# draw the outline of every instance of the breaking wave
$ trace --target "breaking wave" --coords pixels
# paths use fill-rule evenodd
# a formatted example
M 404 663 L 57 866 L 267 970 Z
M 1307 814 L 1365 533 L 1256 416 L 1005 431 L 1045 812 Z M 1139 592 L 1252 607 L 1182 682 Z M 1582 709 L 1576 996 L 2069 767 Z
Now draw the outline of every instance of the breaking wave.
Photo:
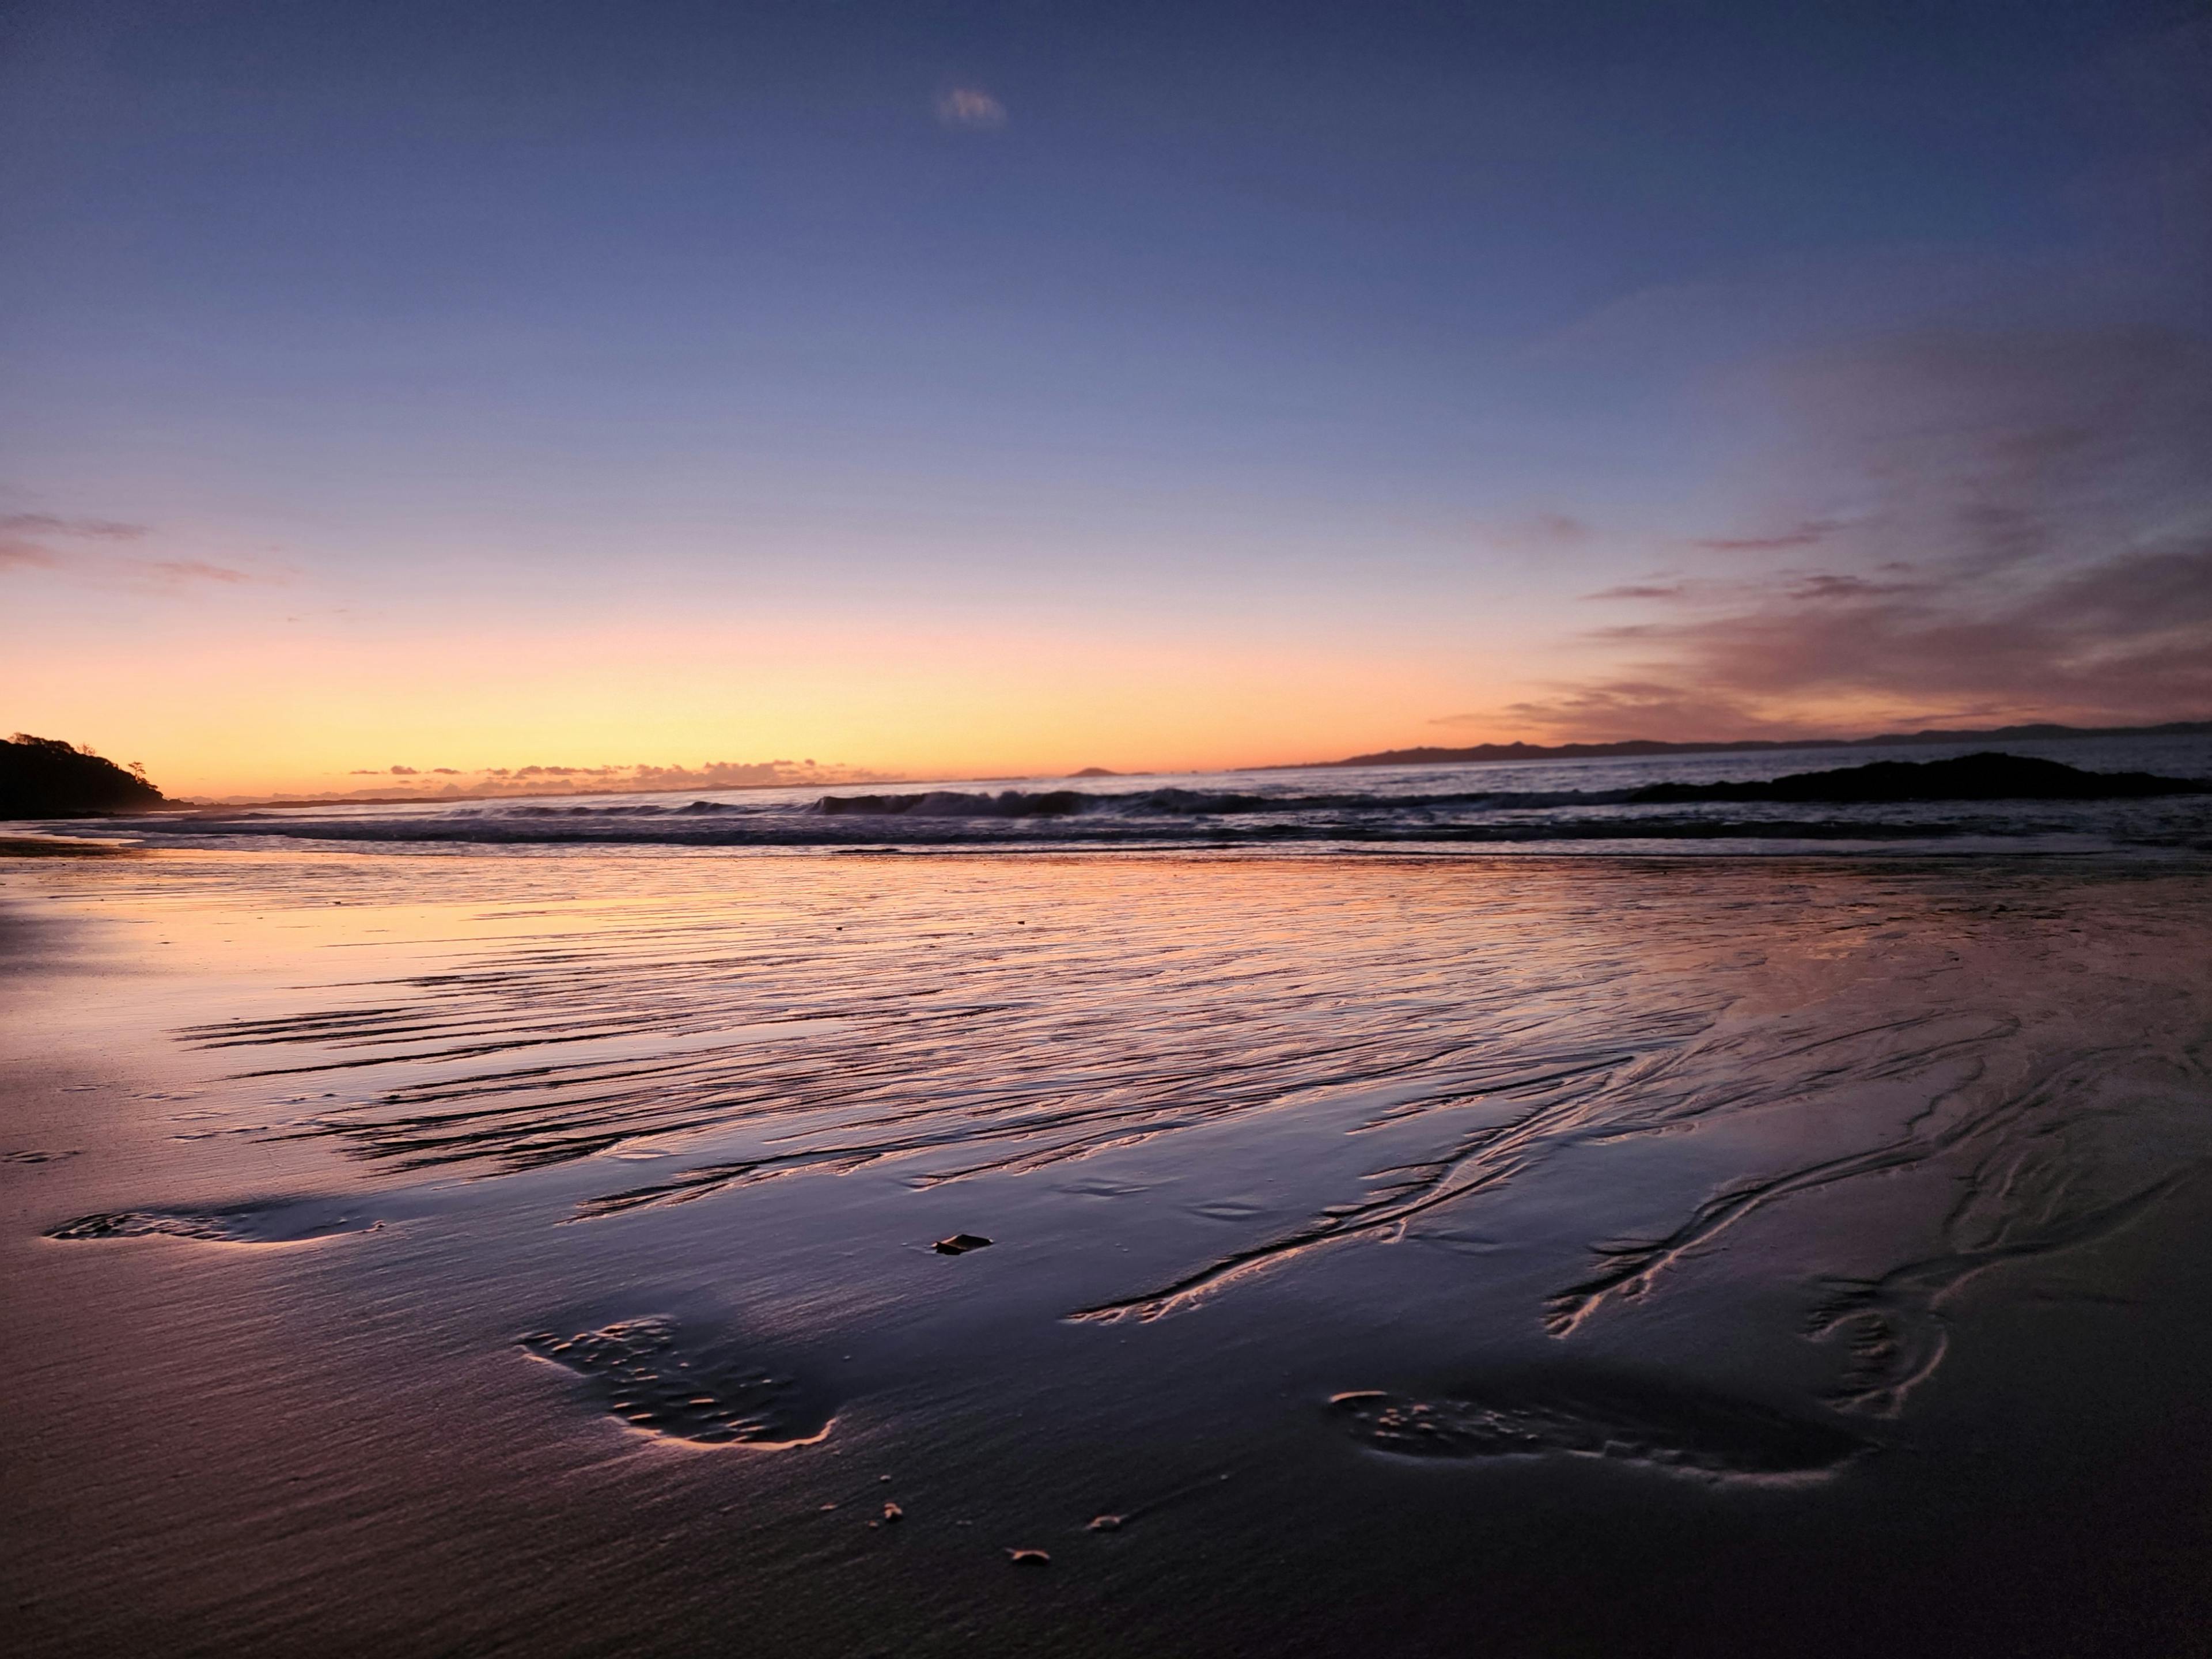
M 1976 840 L 2089 852 L 2127 846 L 2212 850 L 2212 738 L 2144 744 L 2081 740 L 2067 746 L 2067 763 L 1989 754 L 1808 772 L 1804 753 L 1601 761 L 1192 775 L 1139 787 L 1074 780 L 1045 787 L 971 784 L 823 794 L 817 787 L 729 791 L 715 796 L 642 795 L 317 805 L 193 811 L 97 824 L 161 845 L 234 845 L 254 839 L 388 845 L 639 845 L 760 848 L 1359 846 L 1577 848 L 1619 843 L 1641 851 L 1844 843 L 1942 848 Z
M 1009 790 L 991 793 L 952 791 L 823 797 L 817 809 L 829 816 L 1018 818 L 1098 815 L 1183 817 L 1274 813 L 1336 812 L 1384 815 L 1455 809 L 1520 810 L 1617 804 L 1629 800 L 1634 791 L 1480 792 L 1428 794 L 1345 793 L 1269 794 L 1164 787 L 1140 792 L 1107 793 L 1073 790 L 1036 792 Z

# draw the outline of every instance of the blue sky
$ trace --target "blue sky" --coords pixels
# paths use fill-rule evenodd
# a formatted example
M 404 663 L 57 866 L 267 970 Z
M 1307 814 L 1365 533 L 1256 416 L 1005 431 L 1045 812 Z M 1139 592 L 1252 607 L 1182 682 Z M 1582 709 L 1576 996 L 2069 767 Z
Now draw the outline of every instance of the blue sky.
M 1866 729 L 1902 719 L 2212 715 L 2206 465 L 2206 22 L 2172 5 L 1774 5 L 364 4 L 318 3 L 18 4 L 0 14 L 0 577 L 11 632 L 0 719 L 117 746 L 199 785 L 263 787 L 364 765 L 747 760 L 805 752 L 889 769 L 1228 763 L 1431 740 Z M 749 667 L 656 691 L 653 668 L 676 653 Z M 1171 705 L 1133 714 L 1127 688 L 1167 676 Z M 2121 597 L 2082 624 L 2081 580 Z

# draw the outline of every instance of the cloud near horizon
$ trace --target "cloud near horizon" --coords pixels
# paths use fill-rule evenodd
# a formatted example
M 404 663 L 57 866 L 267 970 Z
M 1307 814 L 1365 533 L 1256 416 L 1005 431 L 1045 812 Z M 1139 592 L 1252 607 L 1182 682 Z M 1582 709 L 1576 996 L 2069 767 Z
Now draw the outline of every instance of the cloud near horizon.
M 145 526 L 94 519 L 66 519 L 46 514 L 27 513 L 0 516 L 0 533 L 20 536 L 57 536 L 106 540 L 131 540 L 143 538 L 148 532 Z
M 147 533 L 144 526 L 92 519 L 66 519 L 46 514 L 21 513 L 0 516 L 0 568 L 57 568 L 66 562 L 65 556 L 49 544 L 53 539 L 110 541 L 138 539 Z
M 96 577 L 119 578 L 143 586 L 173 589 L 197 582 L 234 586 L 276 579 L 202 559 L 185 557 L 161 558 L 121 556 L 103 550 L 115 544 L 143 542 L 152 533 L 148 526 L 91 518 L 67 518 L 43 513 L 21 513 L 0 516 L 0 571 L 14 568 L 70 572 Z
M 137 562 L 140 568 L 149 576 L 172 582 L 208 581 L 221 584 L 240 584 L 263 580 L 244 571 L 201 560 L 183 559 Z
M 1656 615 L 1589 630 L 1579 647 L 1612 665 L 1485 714 L 1448 716 L 1435 723 L 1523 730 L 1579 738 L 1789 736 L 1881 727 L 1903 720 L 1946 723 L 2038 719 L 2120 725 L 2212 714 L 2212 348 L 2173 331 L 1934 331 L 1785 364 L 1778 384 L 1801 437 L 1800 495 L 1851 501 L 1850 513 L 1804 512 L 1787 532 L 1702 538 L 1688 545 L 1728 561 L 1698 574 L 1656 576 L 1583 597 L 1654 606 Z
M 542 763 L 467 770 L 447 767 L 421 769 L 403 764 L 351 769 L 349 777 L 401 779 L 398 787 L 416 791 L 426 797 L 558 792 L 565 788 L 578 793 L 622 793 L 842 785 L 888 781 L 890 774 L 810 759 L 750 763 L 709 762 L 695 768 L 642 763 L 586 766 Z M 430 786 L 428 778 L 465 780 Z M 340 799 L 338 794 L 328 793 L 307 799 Z
M 1838 521 L 1807 521 L 1785 532 L 1766 536 L 1705 538 L 1693 541 L 1690 545 L 1701 550 L 1721 552 L 1771 552 L 1795 550 L 1817 545 L 1843 526 Z

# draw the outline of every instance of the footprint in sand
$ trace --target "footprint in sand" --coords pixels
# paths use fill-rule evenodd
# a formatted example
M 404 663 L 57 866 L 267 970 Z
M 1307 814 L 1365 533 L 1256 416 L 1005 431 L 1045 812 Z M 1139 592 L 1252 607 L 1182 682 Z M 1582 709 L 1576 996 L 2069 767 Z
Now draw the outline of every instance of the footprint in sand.
M 639 1430 L 665 1437 L 707 1445 L 741 1444 L 767 1449 L 817 1443 L 829 1434 L 834 1412 L 819 1393 L 795 1379 L 685 1352 L 670 1321 L 644 1316 L 566 1337 L 549 1331 L 521 1337 L 521 1346 L 534 1357 L 566 1367 L 585 1379 L 588 1396 L 603 1410 Z
M 1874 1443 L 1838 1421 L 1790 1414 L 1756 1403 L 1650 1378 L 1577 1376 L 1519 1379 L 1474 1385 L 1424 1398 L 1365 1390 L 1337 1395 L 1327 1408 L 1357 1438 L 1382 1452 L 1425 1458 L 1473 1458 L 1560 1455 L 1605 1459 L 1713 1479 L 1824 1476 L 1872 1449 Z
M 292 1243 L 377 1230 L 382 1224 L 372 1217 L 341 1212 L 319 1204 L 264 1203 L 204 1211 L 130 1211 L 100 1212 L 81 1217 L 48 1230 L 46 1237 L 64 1242 L 145 1237 L 171 1237 L 207 1242 L 241 1244 Z

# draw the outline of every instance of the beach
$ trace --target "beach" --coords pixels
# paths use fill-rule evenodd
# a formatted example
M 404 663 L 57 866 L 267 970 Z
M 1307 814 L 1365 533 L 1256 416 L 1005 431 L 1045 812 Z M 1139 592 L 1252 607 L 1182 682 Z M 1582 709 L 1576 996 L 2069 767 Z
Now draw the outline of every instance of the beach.
M 2076 5 L 571 4 L 571 0 L 27 0 L 0 6 L 0 1659 L 2212 1659 L 2212 6 Z
M 2212 1659 L 2212 6 L 1018 4 L 20 0 L 0 15 L 0 1659 Z
M 175 847 L 136 857 L 11 861 L 0 873 L 7 1088 L 0 1218 L 10 1332 L 6 1592 L 18 1650 L 908 1653 L 2203 1652 L 2212 1308 L 2212 891 L 2195 856 L 1510 857 L 1386 852 L 778 851 L 709 846 Z

